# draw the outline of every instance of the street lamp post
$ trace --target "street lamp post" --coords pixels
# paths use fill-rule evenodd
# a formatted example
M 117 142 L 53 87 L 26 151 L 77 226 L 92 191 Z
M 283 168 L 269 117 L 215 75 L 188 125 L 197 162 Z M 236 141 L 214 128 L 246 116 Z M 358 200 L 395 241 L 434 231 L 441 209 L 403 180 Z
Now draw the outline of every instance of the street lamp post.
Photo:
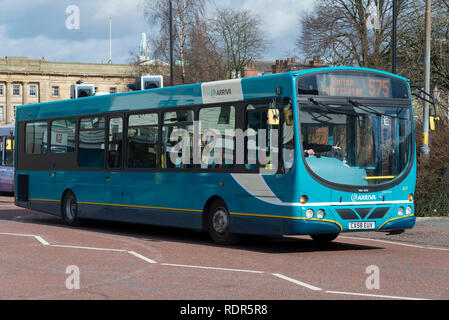
M 424 89 L 429 95 L 430 91 L 430 66 L 431 58 L 430 60 L 431 50 L 431 0 L 426 0 L 426 35 L 425 58 L 425 87 Z M 430 107 L 429 103 L 425 100 L 423 111 L 423 142 L 421 148 L 421 153 L 424 158 L 428 158 L 430 154 L 429 141 L 429 111 Z
M 392 73 L 395 74 L 397 73 L 396 67 L 397 53 L 397 0 L 393 0 L 393 17 L 392 36 Z
M 173 57 L 173 15 L 172 0 L 169 0 L 169 34 L 170 40 L 169 38 L 170 54 L 170 86 L 173 86 L 174 81 L 173 80 L 173 62 L 174 64 Z

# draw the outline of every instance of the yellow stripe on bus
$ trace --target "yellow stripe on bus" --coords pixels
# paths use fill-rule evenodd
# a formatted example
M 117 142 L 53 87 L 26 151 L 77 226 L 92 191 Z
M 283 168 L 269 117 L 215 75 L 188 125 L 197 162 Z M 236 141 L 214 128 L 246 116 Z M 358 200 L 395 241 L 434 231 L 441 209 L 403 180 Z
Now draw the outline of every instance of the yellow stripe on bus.
M 395 176 L 374 176 L 370 177 L 365 177 L 365 180 L 370 180 L 385 179 L 393 179 L 397 177 Z

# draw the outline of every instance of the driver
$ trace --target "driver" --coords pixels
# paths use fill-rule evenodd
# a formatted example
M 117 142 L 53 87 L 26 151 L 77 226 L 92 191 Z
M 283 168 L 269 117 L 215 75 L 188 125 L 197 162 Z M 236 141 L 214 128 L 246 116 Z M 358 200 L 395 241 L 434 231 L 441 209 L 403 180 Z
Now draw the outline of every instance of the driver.
M 310 144 L 303 142 L 303 144 L 305 156 L 312 156 L 318 153 L 328 152 L 334 149 L 335 150 L 341 150 L 341 147 L 333 146 L 329 145 L 317 144 Z

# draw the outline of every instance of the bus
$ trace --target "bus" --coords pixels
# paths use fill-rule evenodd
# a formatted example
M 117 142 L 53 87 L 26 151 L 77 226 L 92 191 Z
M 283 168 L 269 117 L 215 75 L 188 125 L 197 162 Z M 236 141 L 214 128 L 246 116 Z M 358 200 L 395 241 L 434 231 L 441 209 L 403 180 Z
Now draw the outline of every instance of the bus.
M 400 233 L 415 226 L 414 197 L 416 178 L 416 152 L 411 91 L 408 81 L 399 76 L 375 70 L 350 67 L 330 67 L 254 77 L 154 89 L 23 106 L 18 108 L 16 122 L 16 205 L 60 216 L 66 224 L 76 226 L 83 220 L 93 219 L 185 228 L 208 232 L 213 241 L 223 244 L 234 244 L 244 235 L 282 236 L 287 235 L 309 235 L 318 242 L 330 242 L 343 232 L 374 231 Z
M 0 192 L 13 193 L 14 191 L 14 144 L 15 146 L 14 137 L 14 125 L 4 125 L 0 127 L 0 152 L 1 156 L 0 165 Z

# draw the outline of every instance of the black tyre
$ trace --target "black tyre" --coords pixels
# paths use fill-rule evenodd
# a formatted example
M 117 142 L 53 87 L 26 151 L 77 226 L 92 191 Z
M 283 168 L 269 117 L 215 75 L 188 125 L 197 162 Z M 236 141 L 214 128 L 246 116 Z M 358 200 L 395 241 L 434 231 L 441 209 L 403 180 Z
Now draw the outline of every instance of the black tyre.
M 315 241 L 321 243 L 326 243 L 330 242 L 334 240 L 338 237 L 339 234 L 337 233 L 331 233 L 327 234 L 313 234 L 309 236 Z
M 220 244 L 227 245 L 235 244 L 239 242 L 240 238 L 236 235 L 230 232 L 229 233 L 230 225 L 231 221 L 229 213 L 225 203 L 221 200 L 215 200 L 210 207 L 208 213 L 208 217 L 207 221 L 209 234 L 213 241 Z
M 61 211 L 61 215 L 63 220 L 67 225 L 74 226 L 79 226 L 80 224 L 80 220 L 78 217 L 77 202 L 75 197 L 73 193 L 71 192 L 67 192 L 64 197 L 62 202 Z

